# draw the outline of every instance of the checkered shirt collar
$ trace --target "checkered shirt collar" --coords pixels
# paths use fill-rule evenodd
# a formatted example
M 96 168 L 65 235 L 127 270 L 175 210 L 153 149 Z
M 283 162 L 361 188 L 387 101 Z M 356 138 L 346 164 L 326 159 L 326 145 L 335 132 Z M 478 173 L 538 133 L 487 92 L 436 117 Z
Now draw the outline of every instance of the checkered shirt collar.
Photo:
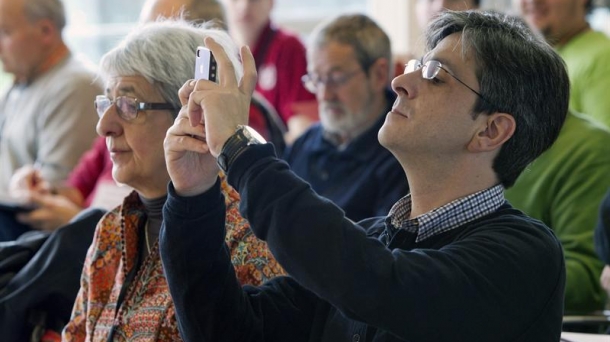
M 417 234 L 416 242 L 420 242 L 426 239 L 451 230 L 489 214 L 495 211 L 505 202 L 503 186 L 500 184 L 478 192 L 455 200 L 431 211 L 411 219 L 409 219 L 412 202 L 410 194 L 399 200 L 392 208 L 389 213 L 390 222 L 394 227 L 408 231 Z

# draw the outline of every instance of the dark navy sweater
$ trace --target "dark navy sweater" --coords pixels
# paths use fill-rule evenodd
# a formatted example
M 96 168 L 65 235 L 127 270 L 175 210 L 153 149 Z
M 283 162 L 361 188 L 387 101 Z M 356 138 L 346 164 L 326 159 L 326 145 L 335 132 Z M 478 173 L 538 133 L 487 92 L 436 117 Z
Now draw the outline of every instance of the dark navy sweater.
M 345 218 L 342 210 L 314 193 L 308 185 L 289 171 L 287 164 L 276 159 L 269 145 L 252 146 L 236 159 L 229 174 L 229 181 L 242 195 L 241 210 L 258 237 L 267 241 L 274 255 L 291 276 L 277 278 L 260 287 L 241 287 L 237 281 L 224 240 L 224 201 L 218 185 L 201 195 L 189 198 L 177 197 L 170 184 L 168 200 L 164 209 L 164 226 L 161 233 L 161 253 L 182 336 L 187 341 L 329 341 L 559 341 L 561 328 L 565 269 L 561 245 L 548 228 L 506 204 L 493 213 L 455 229 L 417 243 L 413 234 L 401 230 L 387 238 L 388 220 L 384 217 L 368 219 L 356 224 Z

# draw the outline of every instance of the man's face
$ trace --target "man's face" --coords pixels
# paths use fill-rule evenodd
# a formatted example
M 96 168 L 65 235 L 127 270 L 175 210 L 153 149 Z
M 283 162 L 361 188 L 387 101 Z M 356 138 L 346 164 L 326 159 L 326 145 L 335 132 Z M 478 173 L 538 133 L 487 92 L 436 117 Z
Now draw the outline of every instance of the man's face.
M 467 145 L 476 133 L 481 120 L 486 120 L 486 115 L 478 115 L 475 120 L 471 115 L 478 96 L 450 75 L 448 71 L 476 91 L 480 90 L 478 81 L 475 75 L 475 61 L 468 56 L 462 56 L 461 35 L 457 33 L 444 38 L 422 61 L 433 60 L 441 62 L 445 70 L 441 69 L 435 79 L 430 80 L 422 78 L 422 69 L 396 77 L 391 84 L 398 96 L 379 133 L 379 142 L 394 153 L 399 160 L 406 158 L 413 161 L 434 159 L 440 162 L 453 160 L 461 154 L 467 153 Z
M 422 30 L 426 28 L 429 22 L 439 13 L 444 10 L 452 10 L 457 11 L 468 10 L 478 8 L 475 4 L 474 0 L 417 0 L 417 4 L 416 8 L 418 21 L 419 25 Z
M 42 43 L 43 37 L 39 22 L 30 23 L 26 18 L 23 9 L 23 0 L 0 0 L 0 59 L 5 71 L 19 77 L 29 77 L 37 66 L 41 63 L 44 58 L 41 49 L 44 48 Z
M 587 0 L 514 0 L 519 2 L 520 10 L 524 18 L 530 27 L 540 32 L 550 43 L 561 42 L 566 35 L 571 35 L 585 24 L 586 11 L 585 7 Z
M 224 2 L 228 24 L 231 30 L 236 29 L 243 35 L 248 36 L 250 32 L 258 33 L 270 18 L 271 11 L 273 7 L 273 0 L 224 0 Z
M 319 114 L 321 123 L 325 131 L 337 134 L 352 136 L 356 132 L 360 132 L 362 127 L 370 122 L 372 116 L 376 116 L 380 113 L 371 113 L 371 108 L 373 104 L 373 96 L 374 88 L 368 76 L 367 71 L 363 70 L 356 57 L 352 46 L 335 42 L 331 42 L 321 46 L 316 47 L 308 51 L 308 69 L 309 75 L 322 80 L 315 92 L 319 106 Z

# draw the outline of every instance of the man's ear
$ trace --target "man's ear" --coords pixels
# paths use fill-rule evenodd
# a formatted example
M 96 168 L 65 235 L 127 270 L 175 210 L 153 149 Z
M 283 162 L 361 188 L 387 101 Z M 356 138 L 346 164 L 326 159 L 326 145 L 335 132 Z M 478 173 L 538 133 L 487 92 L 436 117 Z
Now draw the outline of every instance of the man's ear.
M 505 113 L 494 113 L 490 115 L 480 114 L 481 124 L 468 145 L 468 150 L 472 152 L 489 152 L 501 148 L 501 146 L 513 136 L 516 128 L 516 123 L 514 118 L 512 115 Z
M 41 19 L 36 23 L 38 28 L 38 32 L 40 36 L 45 43 L 49 42 L 53 42 L 55 41 L 54 37 L 55 37 L 57 33 L 57 29 L 54 23 L 49 19 Z
M 389 70 L 389 63 L 388 59 L 382 57 L 377 59 L 370 67 L 368 72 L 369 74 L 369 78 L 372 82 L 375 88 L 381 88 L 383 89 L 389 86 L 391 79 L 388 74 Z

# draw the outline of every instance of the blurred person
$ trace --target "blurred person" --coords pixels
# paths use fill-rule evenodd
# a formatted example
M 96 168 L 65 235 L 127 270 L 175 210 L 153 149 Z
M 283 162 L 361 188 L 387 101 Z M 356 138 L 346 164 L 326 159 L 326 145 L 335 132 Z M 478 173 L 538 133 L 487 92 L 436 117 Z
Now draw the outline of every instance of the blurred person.
M 320 24 L 311 35 L 307 48 L 308 74 L 303 78 L 307 88 L 316 95 L 319 107 L 320 122 L 315 124 L 302 135 L 285 151 L 284 158 L 296 174 L 308 182 L 318 194 L 331 200 L 345 211 L 347 217 L 356 221 L 369 217 L 385 215 L 396 201 L 408 193 L 408 185 L 402 169 L 395 157 L 378 142 L 377 134 L 397 96 L 389 89 L 391 61 L 391 49 L 389 37 L 373 20 L 364 15 L 356 14 L 341 16 Z
M 587 16 L 593 8 L 592 0 L 512 0 L 519 5 L 520 11 L 527 23 L 536 31 L 543 35 L 548 42 L 553 45 L 566 63 L 571 82 L 570 108 L 575 111 L 590 116 L 610 129 L 610 98 L 607 94 L 610 84 L 610 39 L 602 32 L 592 30 L 587 20 Z
M 245 77 L 238 82 L 232 75 L 221 75 L 220 85 L 204 81 L 186 83 L 180 91 L 183 104 L 189 102 L 166 136 L 165 153 L 171 181 L 163 214 L 164 221 L 160 242 L 164 270 L 174 301 L 182 338 L 191 341 L 559 341 L 562 327 L 565 268 L 561 245 L 548 227 L 511 206 L 504 198 L 503 189 L 511 186 L 524 168 L 555 141 L 568 111 L 569 81 L 563 62 L 550 46 L 536 37 L 519 20 L 496 13 L 446 11 L 430 24 L 426 37 L 428 52 L 423 59 L 410 62 L 405 74 L 393 79 L 392 88 L 399 95 L 379 132 L 379 141 L 397 157 L 408 178 L 411 194 L 396 203 L 387 217 L 369 218 L 354 224 L 338 207 L 317 194 L 274 155 L 273 149 L 246 125 L 249 96 L 256 85 L 255 61 L 246 46 L 241 50 Z M 219 165 L 242 196 L 241 210 L 257 236 L 268 242 L 271 250 L 290 276 L 274 278 L 258 288 L 239 286 L 222 239 L 224 210 L 217 172 Z M 230 65 L 223 50 L 209 38 L 205 40 L 223 69 Z M 215 273 L 216 277 L 191 277 L 191 269 Z
M 610 132 L 598 123 L 581 114 L 570 111 L 555 143 L 529 166 L 519 177 L 512 188 L 506 191 L 506 198 L 514 206 L 529 215 L 542 221 L 552 229 L 562 244 L 566 261 L 566 274 L 565 309 L 567 313 L 576 314 L 602 309 L 605 302 L 605 295 L 599 283 L 599 278 L 604 264 L 598 258 L 594 249 L 594 231 L 598 209 L 605 192 L 610 186 Z
M 90 105 L 102 88 L 95 80 L 95 73 L 72 55 L 62 38 L 62 32 L 66 23 L 64 8 L 61 0 L 0 0 L 0 58 L 5 71 L 14 75 L 14 83 L 0 100 L 0 194 L 7 195 L 10 181 L 15 172 L 24 165 L 37 165 L 43 178 L 52 185 L 61 185 L 84 152 L 90 147 L 95 137 L 95 111 Z
M 3 221 L 4 227 L 11 226 L 12 235 L 1 234 L 3 240 L 12 240 L 31 229 L 51 232 L 67 224 L 84 208 L 93 207 L 105 210 L 110 210 L 120 203 L 125 196 L 131 192 L 131 188 L 125 185 L 116 183 L 111 175 L 112 164 L 103 138 L 99 138 L 94 141 L 93 146 L 84 154 L 70 174 L 66 182 L 61 185 L 53 186 L 43 178 L 39 169 L 31 166 L 25 166 L 18 170 L 11 180 L 9 192 L 15 197 L 27 197 L 34 205 L 32 210 L 17 212 L 14 222 L 7 219 Z
M 313 123 L 317 120 L 314 96 L 304 88 L 301 82 L 301 77 L 307 73 L 307 65 L 305 48 L 297 36 L 278 27 L 271 21 L 271 13 L 275 0 L 222 0 L 225 7 L 229 32 L 233 38 L 238 44 L 247 45 L 251 48 L 256 61 L 258 76 L 256 91 L 265 97 L 278 113 L 287 127 L 286 142 L 290 144 Z
M 222 69 L 239 78 L 242 72 L 237 56 L 237 50 L 228 34 L 222 30 L 195 26 L 177 20 L 148 23 L 137 27 L 116 47 L 105 55 L 100 62 L 101 72 L 106 82 L 105 95 L 96 97 L 96 107 L 100 118 L 97 127 L 98 133 L 105 138 L 113 165 L 112 174 L 114 179 L 135 189 L 122 204 L 106 214 L 99 222 L 83 268 L 80 290 L 75 303 L 71 319 L 62 333 L 62 341 L 122 341 L 126 340 L 153 341 L 180 340 L 174 309 L 162 268 L 157 241 L 162 219 L 161 209 L 165 201 L 169 177 L 165 164 L 163 142 L 167 129 L 171 126 L 180 107 L 178 91 L 182 83 L 194 75 L 193 53 L 206 37 L 214 37 L 231 56 L 231 68 Z M 239 196 L 224 180 L 222 184 L 223 208 L 222 226 L 226 229 L 225 240 L 231 250 L 230 254 L 240 280 L 244 283 L 257 284 L 283 272 L 263 243 L 253 236 L 246 221 L 238 214 Z M 192 269 L 191 274 L 203 275 L 197 270 Z M 167 57 L 167 51 L 172 51 L 171 62 Z
M 608 128 L 590 116 L 591 112 L 578 113 L 574 109 L 586 110 L 586 108 L 575 104 L 590 95 L 598 94 L 589 101 L 601 104 L 605 101 L 605 92 L 610 83 L 610 69 L 605 61 L 610 55 L 610 43 L 606 53 L 597 54 L 605 49 L 603 43 L 586 46 L 594 41 L 606 40 L 590 29 L 585 16 L 590 5 L 590 1 L 556 0 L 524 1 L 519 2 L 525 19 L 532 28 L 543 35 L 554 47 L 566 62 L 571 85 L 570 110 L 558 139 L 550 149 L 539 157 L 517 180 L 514 186 L 506 192 L 506 197 L 512 205 L 544 223 L 552 229 L 561 242 L 565 253 L 567 278 L 566 282 L 565 309 L 567 313 L 576 314 L 603 309 L 606 296 L 598 281 L 603 267 L 594 250 L 594 231 L 597 212 L 605 191 L 610 185 L 610 152 Z M 604 63 L 588 64 L 604 55 Z M 610 114 L 610 101 L 604 115 Z

